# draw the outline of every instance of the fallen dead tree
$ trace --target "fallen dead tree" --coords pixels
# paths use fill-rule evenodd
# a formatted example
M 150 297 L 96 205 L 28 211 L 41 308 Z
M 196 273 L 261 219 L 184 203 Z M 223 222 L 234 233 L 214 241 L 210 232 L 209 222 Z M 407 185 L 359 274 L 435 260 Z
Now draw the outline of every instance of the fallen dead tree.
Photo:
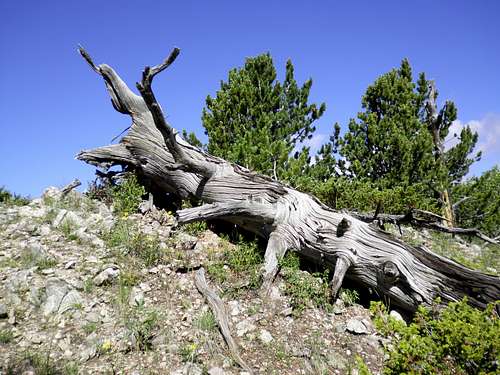
M 392 304 L 413 312 L 420 304 L 430 305 L 438 296 L 444 304 L 468 296 L 471 304 L 483 308 L 488 302 L 500 299 L 500 279 L 477 272 L 422 248 L 411 247 L 394 238 L 374 224 L 365 222 L 349 214 L 332 210 L 312 196 L 295 190 L 267 177 L 252 172 L 244 168 L 208 154 L 184 141 L 166 121 L 161 108 L 154 95 L 151 85 L 154 77 L 169 66 L 180 52 L 175 48 L 165 61 L 157 66 L 145 68 L 141 81 L 137 85 L 140 95 L 133 93 L 112 68 L 104 64 L 96 66 L 86 51 L 80 48 L 80 53 L 95 72 L 102 76 L 116 110 L 131 117 L 132 124 L 120 143 L 80 152 L 76 158 L 104 169 L 118 164 L 133 169 L 155 192 L 170 193 L 183 198 L 197 198 L 206 204 L 177 212 L 177 221 L 182 224 L 200 220 L 221 219 L 238 225 L 268 240 L 263 269 L 263 291 L 268 290 L 278 271 L 278 261 L 289 250 L 294 250 L 311 260 L 334 270 L 330 293 L 335 297 L 345 277 L 351 279 L 360 285 L 371 288 Z

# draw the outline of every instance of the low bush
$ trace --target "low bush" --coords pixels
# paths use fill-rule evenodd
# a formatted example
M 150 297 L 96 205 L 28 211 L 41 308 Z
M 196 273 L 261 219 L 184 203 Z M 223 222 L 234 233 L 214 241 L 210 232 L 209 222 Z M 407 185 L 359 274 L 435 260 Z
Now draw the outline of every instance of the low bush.
M 137 177 L 133 174 L 127 174 L 118 185 L 113 188 L 111 193 L 115 212 L 120 215 L 125 216 L 137 212 L 140 202 L 141 204 L 142 198 L 146 192 L 144 187 L 138 182 Z
M 3 204 L 10 205 L 21 206 L 26 205 L 30 203 L 30 199 L 14 193 L 12 193 L 4 187 L 0 187 L 0 203 L 5 203 Z
M 316 272 L 312 274 L 308 272 L 299 270 L 300 260 L 296 253 L 290 252 L 280 261 L 281 273 L 285 281 L 285 288 L 284 293 L 291 297 L 291 304 L 296 314 L 300 314 L 306 307 L 320 307 L 329 309 L 331 307 L 330 300 L 330 295 L 328 283 L 329 275 L 329 270 L 326 270 L 322 273 Z
M 370 309 L 374 317 L 375 326 L 383 335 L 392 339 L 386 347 L 388 357 L 384 365 L 384 374 L 498 374 L 499 368 L 500 342 L 500 321 L 495 309 L 495 304 L 490 304 L 483 312 L 468 305 L 466 298 L 460 302 L 452 303 L 439 312 L 421 307 L 417 312 L 412 323 L 408 325 L 389 316 L 384 305 L 379 302 L 373 302 Z

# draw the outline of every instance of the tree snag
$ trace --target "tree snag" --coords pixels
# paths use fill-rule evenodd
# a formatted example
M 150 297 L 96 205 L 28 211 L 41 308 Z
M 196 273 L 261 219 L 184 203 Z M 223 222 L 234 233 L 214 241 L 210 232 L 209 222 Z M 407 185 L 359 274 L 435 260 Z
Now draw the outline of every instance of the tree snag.
M 279 261 L 287 251 L 293 249 L 311 260 L 333 269 L 332 295 L 336 295 L 345 277 L 375 291 L 387 301 L 409 311 L 414 311 L 420 304 L 429 305 L 438 297 L 445 303 L 467 296 L 472 305 L 482 308 L 489 302 L 500 299 L 500 278 L 474 271 L 446 258 L 437 255 L 422 247 L 413 247 L 403 243 L 382 230 L 375 223 L 367 223 L 352 215 L 336 211 L 324 205 L 312 196 L 293 189 L 267 177 L 208 154 L 184 141 L 167 122 L 151 88 L 153 78 L 172 63 L 180 52 L 176 48 L 162 64 L 145 68 L 141 82 L 136 84 L 142 96 L 134 94 L 110 66 L 104 64 L 96 66 L 83 48 L 78 50 L 94 71 L 103 77 L 115 109 L 132 117 L 132 125 L 120 143 L 80 152 L 76 158 L 102 168 L 119 165 L 133 169 L 157 191 L 174 194 L 182 198 L 192 197 L 203 201 L 205 205 L 177 211 L 177 219 L 179 224 L 216 218 L 238 225 L 268 240 L 263 269 L 263 289 L 268 289 L 278 272 Z

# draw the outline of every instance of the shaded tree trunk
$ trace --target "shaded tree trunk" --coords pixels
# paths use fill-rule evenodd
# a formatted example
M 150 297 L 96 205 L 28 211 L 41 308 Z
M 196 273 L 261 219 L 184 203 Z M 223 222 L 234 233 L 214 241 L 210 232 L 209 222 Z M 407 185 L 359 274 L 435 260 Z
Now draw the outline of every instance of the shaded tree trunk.
M 173 62 L 180 51 L 176 48 L 163 63 L 151 68 L 146 67 L 142 80 L 137 86 L 141 95 L 134 94 L 110 66 L 104 64 L 96 66 L 84 49 L 79 51 L 95 71 L 103 77 L 116 110 L 132 117 L 132 125 L 120 143 L 80 152 L 76 158 L 96 166 L 105 168 L 115 165 L 130 167 L 164 193 L 173 193 L 183 198 L 196 198 L 206 203 L 201 206 L 177 211 L 177 219 L 180 224 L 217 218 L 236 224 L 268 240 L 263 269 L 263 289 L 268 290 L 278 271 L 278 262 L 288 250 L 294 250 L 313 261 L 333 269 L 332 296 L 336 295 L 345 277 L 373 290 L 391 303 L 412 312 L 421 304 L 429 305 L 439 296 L 444 304 L 468 296 L 471 304 L 482 308 L 489 302 L 500 298 L 499 278 L 476 272 L 422 248 L 411 247 L 397 240 L 373 224 L 366 223 L 346 213 L 336 211 L 324 205 L 312 196 L 295 190 L 269 178 L 252 172 L 242 167 L 212 156 L 185 142 L 167 122 L 151 88 L 152 78 Z

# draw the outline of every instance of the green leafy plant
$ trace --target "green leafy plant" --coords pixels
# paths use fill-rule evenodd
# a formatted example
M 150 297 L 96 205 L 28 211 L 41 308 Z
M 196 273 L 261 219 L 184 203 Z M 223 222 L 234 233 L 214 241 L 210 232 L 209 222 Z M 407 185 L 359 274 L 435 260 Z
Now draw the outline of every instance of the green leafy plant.
M 214 316 L 212 312 L 211 311 L 207 311 L 203 313 L 196 319 L 195 324 L 195 326 L 202 330 L 210 332 L 215 331 L 217 327 L 216 321 Z
M 64 219 L 59 228 L 65 237 L 69 240 L 77 240 L 78 238 L 74 233 L 77 228 L 77 227 L 76 223 L 72 220 L 68 218 Z
M 123 178 L 120 184 L 113 188 L 112 195 L 115 212 L 123 216 L 127 216 L 136 212 L 142 200 L 142 196 L 146 193 L 144 187 L 138 183 L 137 177 L 133 174 L 129 174 L 124 178 Z
M 189 342 L 191 343 L 185 343 L 180 347 L 179 352 L 183 362 L 188 363 L 193 363 L 198 362 L 198 345 L 195 343 Z
M 195 222 L 190 223 L 183 225 L 182 224 L 182 229 L 187 233 L 191 235 L 196 236 L 198 235 L 207 229 L 207 225 L 206 222 L 202 221 L 197 221 Z
M 339 293 L 342 300 L 347 306 L 351 306 L 354 305 L 359 302 L 359 294 L 357 290 L 351 289 L 347 289 L 341 288 Z
M 88 322 L 82 327 L 84 332 L 87 334 L 90 334 L 97 331 L 97 324 L 93 322 Z
M 132 221 L 126 219 L 122 219 L 117 221 L 117 222 L 109 233 L 103 237 L 108 247 L 114 248 L 118 248 L 122 251 L 122 255 L 131 255 L 140 258 L 145 266 L 149 267 L 159 263 L 166 258 L 168 254 L 167 250 L 161 248 L 158 237 L 153 235 L 149 235 L 142 233 Z
M 315 306 L 329 309 L 331 305 L 329 301 L 330 297 L 328 284 L 329 270 L 326 270 L 322 273 L 315 273 L 311 274 L 306 271 L 302 271 L 298 268 L 300 263 L 297 254 L 290 252 L 283 259 L 280 263 L 281 269 L 281 274 L 285 281 L 285 288 L 284 293 L 291 297 L 291 304 L 296 314 L 300 314 L 305 308 Z
M 134 340 L 136 350 L 146 351 L 151 349 L 151 342 L 154 333 L 158 328 L 159 315 L 157 311 L 152 309 L 147 309 L 143 306 L 137 306 L 126 314 L 125 319 L 125 326 Z
M 374 317 L 374 323 L 380 333 L 392 339 L 391 349 L 387 349 L 388 358 L 385 362 L 384 374 L 492 374 L 498 371 L 498 357 L 500 353 L 500 321 L 495 309 L 495 303 L 489 304 L 485 310 L 481 311 L 468 305 L 465 297 L 463 301 L 451 303 L 440 312 L 429 310 L 423 307 L 419 308 L 412 323 L 407 326 L 402 322 L 394 319 L 387 314 L 387 310 L 381 302 L 372 302 L 370 309 Z
M 1 330 L 0 331 L 0 344 L 7 344 L 12 341 L 12 340 L 14 336 L 11 330 L 9 329 L 3 329 Z

